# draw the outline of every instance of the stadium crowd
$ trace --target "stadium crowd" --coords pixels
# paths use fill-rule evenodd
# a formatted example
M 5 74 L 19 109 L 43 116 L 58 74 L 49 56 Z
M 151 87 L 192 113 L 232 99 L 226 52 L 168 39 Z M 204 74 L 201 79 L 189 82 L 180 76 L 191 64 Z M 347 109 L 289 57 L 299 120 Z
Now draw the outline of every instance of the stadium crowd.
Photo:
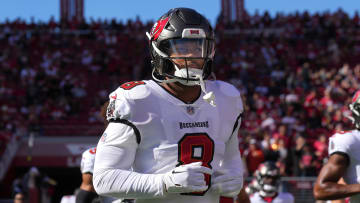
M 215 70 L 217 79 L 228 81 L 237 86 L 241 92 L 245 105 L 245 113 L 239 135 L 241 139 L 240 147 L 250 176 L 262 161 L 267 160 L 275 161 L 280 168 L 282 175 L 293 176 L 316 176 L 327 155 L 327 139 L 336 131 L 346 130 L 351 127 L 351 121 L 346 117 L 351 114 L 346 105 L 355 91 L 360 88 L 360 18 L 357 13 L 352 17 L 340 10 L 333 13 L 328 12 L 312 14 L 307 13 L 281 14 L 271 17 L 268 13 L 246 16 L 242 22 L 232 23 L 224 23 L 220 17 L 216 24 L 217 50 L 215 61 Z M 119 83 L 144 78 L 150 78 L 151 70 L 145 33 L 150 30 L 154 22 L 143 22 L 138 18 L 127 22 L 94 20 L 87 22 L 79 22 L 59 23 L 52 19 L 48 22 L 25 22 L 20 19 L 0 23 L 0 113 L 0 150 L 5 145 L 12 135 L 22 136 L 32 132 L 40 136 L 73 135 L 100 135 L 102 127 L 92 129 L 95 125 L 102 126 L 102 119 L 99 113 L 101 105 L 106 101 L 109 93 L 114 90 Z

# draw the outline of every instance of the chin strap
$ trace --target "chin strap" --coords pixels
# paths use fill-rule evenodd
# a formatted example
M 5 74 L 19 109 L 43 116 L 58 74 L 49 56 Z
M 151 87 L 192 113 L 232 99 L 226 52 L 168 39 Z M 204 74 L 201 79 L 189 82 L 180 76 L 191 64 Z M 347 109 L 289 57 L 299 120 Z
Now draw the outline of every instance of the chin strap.
M 165 80 L 161 80 L 157 78 L 156 77 L 154 74 L 155 73 L 155 69 L 153 69 L 152 73 L 153 79 L 157 81 L 158 82 L 167 83 L 178 82 L 184 85 L 190 86 L 199 85 L 200 85 L 202 92 L 204 92 L 205 95 L 202 97 L 203 99 L 204 100 L 211 105 L 211 106 L 216 107 L 215 99 L 215 95 L 212 91 L 208 92 L 206 90 L 206 86 L 202 76 L 202 72 L 198 74 L 194 74 L 196 79 L 198 79 L 198 81 L 193 81 L 189 82 L 185 80 L 187 79 L 181 80 L 182 79 L 173 78 Z M 177 74 L 174 74 L 181 77 L 183 75 L 179 74 L 180 73 L 181 73 L 181 69 L 177 69 L 176 71 L 180 72 Z
M 265 184 L 263 187 L 264 188 L 260 190 L 259 193 L 261 196 L 266 197 L 272 197 L 276 195 L 277 191 L 277 187 L 276 187 L 272 185 Z
M 198 74 L 197 79 L 198 77 L 200 81 L 200 85 L 201 89 L 205 94 L 202 98 L 211 105 L 211 106 L 216 107 L 215 98 L 215 96 L 213 92 L 212 91 L 208 92 L 206 91 L 205 82 L 203 80 L 202 76 L 199 76 Z
M 260 190 L 259 192 L 260 196 L 265 197 L 272 197 L 276 195 L 276 192 L 267 192 Z

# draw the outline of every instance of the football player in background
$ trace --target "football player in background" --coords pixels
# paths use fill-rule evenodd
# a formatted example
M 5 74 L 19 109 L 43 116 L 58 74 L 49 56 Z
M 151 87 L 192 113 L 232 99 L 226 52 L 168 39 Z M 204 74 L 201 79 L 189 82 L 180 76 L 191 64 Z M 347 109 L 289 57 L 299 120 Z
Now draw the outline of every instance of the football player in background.
M 95 156 L 96 152 L 96 147 L 93 147 L 88 149 L 82 153 L 82 157 L 81 164 L 80 168 L 82 176 L 82 182 L 80 186 L 80 190 L 77 192 L 76 197 L 76 203 L 90 203 L 99 196 L 97 194 L 95 191 L 92 180 L 93 176 L 93 172 Z
M 212 76 L 212 64 L 215 51 L 215 38 L 213 29 L 205 17 L 192 9 L 184 8 L 175 8 L 164 14 L 147 34 L 149 42 L 153 68 L 153 80 L 146 80 L 125 83 L 109 95 L 109 104 L 107 112 L 107 117 L 109 124 L 98 143 L 94 169 L 94 187 L 98 194 L 122 198 L 136 199 L 135 203 L 186 203 L 190 202 L 203 203 L 218 203 L 221 196 L 233 198 L 240 192 L 243 182 L 243 172 L 242 163 L 238 146 L 238 130 L 240 126 L 243 107 L 239 92 L 235 87 L 225 82 L 214 80 L 209 80 Z
M 316 199 L 321 200 L 329 200 L 342 199 L 346 197 L 350 197 L 350 203 L 360 202 L 360 131 L 359 133 L 360 125 L 360 89 L 355 94 L 349 107 L 352 113 L 352 117 L 351 118 L 356 127 L 356 129 L 349 131 L 335 133 L 329 140 L 329 160 L 322 168 L 316 181 L 313 192 Z M 343 178 L 346 184 L 339 184 L 338 182 L 341 177 Z
M 251 195 L 259 191 L 260 189 L 258 182 L 256 178 L 254 178 L 245 188 L 245 192 L 249 195 Z M 255 173 L 256 175 L 256 172 Z
M 92 147 L 83 152 L 82 157 L 81 164 L 82 182 L 79 189 L 78 190 L 75 194 L 76 194 L 76 203 L 126 203 L 130 203 L 133 201 L 129 200 L 125 200 L 117 199 L 109 197 L 97 196 L 99 195 L 95 192 L 92 180 L 93 176 L 93 171 L 95 159 L 96 149 L 96 147 Z
M 293 195 L 287 192 L 279 192 L 280 180 L 280 172 L 274 162 L 267 161 L 267 162 L 262 163 L 256 171 L 255 175 L 258 186 L 258 191 L 250 195 L 250 202 L 253 203 L 294 203 L 294 199 Z

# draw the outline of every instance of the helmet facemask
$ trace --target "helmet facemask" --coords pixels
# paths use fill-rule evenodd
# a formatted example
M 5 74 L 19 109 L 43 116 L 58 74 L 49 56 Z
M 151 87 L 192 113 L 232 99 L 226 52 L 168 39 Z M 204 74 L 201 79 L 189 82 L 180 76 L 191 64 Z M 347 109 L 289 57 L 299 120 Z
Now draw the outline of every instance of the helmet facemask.
M 153 43 L 154 49 L 161 58 L 158 60 L 163 60 L 163 69 L 155 68 L 162 76 L 167 78 L 171 82 L 178 82 L 184 85 L 191 86 L 196 85 L 200 85 L 200 81 L 208 78 L 211 71 L 211 64 L 214 53 L 214 43 L 210 40 L 202 38 L 183 38 L 179 39 L 169 39 L 161 42 L 159 48 Z M 165 82 L 162 79 L 161 82 Z

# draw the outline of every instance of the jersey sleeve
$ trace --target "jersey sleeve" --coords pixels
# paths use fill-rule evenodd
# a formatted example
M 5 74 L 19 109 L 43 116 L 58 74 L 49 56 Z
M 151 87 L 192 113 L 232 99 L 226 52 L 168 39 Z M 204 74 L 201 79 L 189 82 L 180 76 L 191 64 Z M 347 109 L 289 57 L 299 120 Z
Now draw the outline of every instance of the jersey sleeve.
M 120 88 L 119 88 L 113 92 L 109 95 L 109 104 L 107 108 L 106 117 L 108 121 L 114 120 L 125 119 L 129 119 L 131 116 L 131 100 L 127 99 L 127 93 Z
M 343 153 L 348 155 L 351 153 L 351 149 L 354 137 L 349 133 L 337 133 L 330 137 L 329 140 L 329 146 L 328 150 L 329 152 L 329 156 L 337 152 Z
M 143 174 L 132 171 L 131 168 L 135 159 L 138 144 L 133 126 L 128 125 L 120 122 L 110 122 L 102 137 L 98 143 L 94 168 L 94 176 L 93 174 L 94 188 L 99 195 L 110 196 L 117 198 L 153 198 L 160 197 L 164 195 L 162 178 L 162 174 Z
M 81 161 L 81 165 L 80 167 L 81 173 L 93 173 L 95 157 L 96 149 L 95 147 L 89 149 L 84 152 L 83 152 Z

